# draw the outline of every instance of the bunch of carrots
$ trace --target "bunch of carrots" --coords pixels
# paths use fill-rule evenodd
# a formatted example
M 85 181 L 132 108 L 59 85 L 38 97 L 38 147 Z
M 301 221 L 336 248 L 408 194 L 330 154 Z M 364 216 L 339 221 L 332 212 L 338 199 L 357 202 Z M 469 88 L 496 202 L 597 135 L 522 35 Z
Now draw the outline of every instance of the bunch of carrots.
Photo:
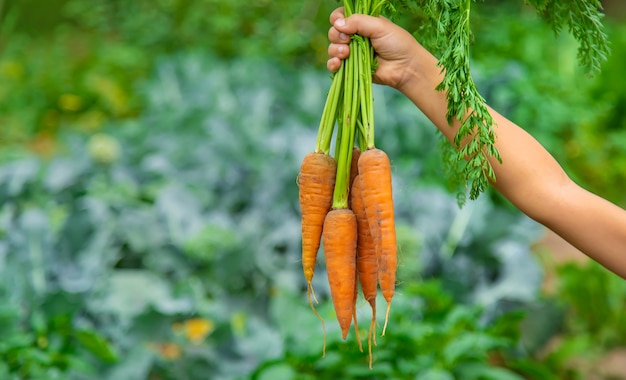
M 333 76 L 320 123 L 315 150 L 304 157 L 298 178 L 299 196 L 302 218 L 302 260 L 309 302 L 313 311 L 321 321 L 324 332 L 324 354 L 326 342 L 324 322 L 314 306 L 315 295 L 312 286 L 318 251 L 322 242 L 333 305 L 345 340 L 353 320 L 356 336 L 362 351 L 356 314 L 357 293 L 359 284 L 364 297 L 372 307 L 372 318 L 368 334 L 369 364 L 372 368 L 372 343 L 376 344 L 375 338 L 376 316 L 376 295 L 379 287 L 387 303 L 386 315 L 382 335 L 386 330 L 391 303 L 395 288 L 397 256 L 390 160 L 385 152 L 374 145 L 374 131 L 372 75 L 375 66 L 374 52 L 369 39 L 355 34 L 350 43 L 351 54 Z M 385 0 L 343 0 L 346 17 L 355 12 L 376 16 L 380 13 Z M 332 136 L 336 141 L 334 155 L 330 154 Z

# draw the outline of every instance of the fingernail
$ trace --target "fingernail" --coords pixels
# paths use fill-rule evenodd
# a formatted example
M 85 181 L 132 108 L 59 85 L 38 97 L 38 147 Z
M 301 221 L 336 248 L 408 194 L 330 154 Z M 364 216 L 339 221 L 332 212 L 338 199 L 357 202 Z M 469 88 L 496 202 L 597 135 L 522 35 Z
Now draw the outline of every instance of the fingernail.
M 341 27 L 345 26 L 346 23 L 345 20 L 346 19 L 340 18 L 336 20 L 335 25 L 336 26 Z
M 338 48 L 338 52 L 339 54 L 343 54 L 345 50 L 345 47 L 343 46 L 339 46 Z
M 339 37 L 342 41 L 346 41 L 350 39 L 350 37 L 348 35 L 344 33 L 340 33 Z

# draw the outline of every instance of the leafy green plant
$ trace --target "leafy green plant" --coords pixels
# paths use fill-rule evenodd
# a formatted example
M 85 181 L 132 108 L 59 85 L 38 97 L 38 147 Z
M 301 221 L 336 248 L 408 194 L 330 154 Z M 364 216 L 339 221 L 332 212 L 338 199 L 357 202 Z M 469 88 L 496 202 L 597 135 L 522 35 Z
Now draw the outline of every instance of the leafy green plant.
M 159 56 L 181 48 L 185 50 L 205 49 L 221 57 L 238 58 L 263 56 L 299 67 L 321 66 L 326 58 L 328 14 L 339 2 L 311 0 L 305 4 L 266 2 L 252 5 L 240 0 L 227 3 L 136 2 L 69 0 L 48 5 L 56 11 L 43 14 L 48 8 L 24 9 L 26 2 L 8 1 L 2 10 L 0 77 L 5 85 L 0 91 L 0 121 L 3 126 L 0 141 L 3 145 L 25 144 L 44 155 L 56 150 L 56 134 L 71 126 L 94 131 L 111 120 L 134 117 L 146 104 L 133 86 L 148 75 Z M 459 63 L 467 64 L 470 52 L 473 66 L 471 78 L 491 104 L 496 105 L 483 75 L 487 73 L 505 99 L 507 114 L 548 144 L 551 151 L 574 167 L 572 174 L 591 188 L 621 202 L 621 195 L 612 191 L 623 179 L 614 161 L 621 162 L 622 140 L 618 130 L 605 127 L 620 124 L 620 115 L 613 98 L 619 94 L 621 81 L 615 80 L 620 61 L 616 58 L 605 65 L 596 89 L 587 91 L 583 74 L 561 82 L 565 62 L 554 54 L 566 45 L 554 43 L 553 29 L 560 32 L 558 41 L 564 41 L 565 29 L 573 32 L 581 39 L 579 44 L 566 44 L 583 59 L 590 58 L 584 66 L 594 68 L 601 64 L 604 51 L 602 21 L 592 1 L 584 2 L 572 18 L 566 17 L 566 4 L 551 2 L 528 2 L 532 7 L 521 7 L 521 2 L 502 2 L 471 5 L 471 36 L 469 40 L 465 24 L 448 28 L 433 22 L 460 20 L 461 7 L 446 9 L 427 7 L 427 2 L 406 2 L 415 12 L 397 12 L 394 17 L 409 30 L 417 30 L 417 38 L 443 58 L 446 47 L 454 47 L 442 36 L 455 32 L 466 43 L 465 48 L 447 52 L 446 57 L 459 56 Z M 446 170 L 450 170 L 460 152 L 443 150 Z M 521 74 L 515 66 L 493 65 L 504 60 L 514 59 L 525 63 Z M 451 17 L 431 19 L 421 9 Z M 620 31 L 611 31 L 610 38 L 619 43 Z M 33 23 L 29 16 L 40 19 L 54 17 L 44 23 Z M 528 21 L 532 9 L 544 16 Z M 434 160 L 429 150 L 415 153 Z M 514 35 L 502 33 L 519 25 Z M 491 62 L 487 72 L 480 67 L 485 62 Z M 623 50 L 619 44 L 614 44 L 614 52 Z M 458 66 L 453 79 L 462 75 Z M 564 148 L 562 139 L 572 140 Z M 599 139 L 608 132 L 613 137 Z M 433 33 L 439 27 L 444 33 Z M 474 164 L 480 165 L 480 154 Z
M 139 100 L 133 87 L 134 78 L 147 75 L 150 66 L 138 48 L 124 43 L 108 44 L 100 37 L 88 34 L 76 34 L 60 31 L 40 40 L 20 34 L 3 43 L 4 47 L 0 56 L 0 79 L 4 83 L 0 93 L 0 121 L 4 126 L 0 134 L 0 141 L 3 146 L 18 144 L 25 145 L 44 155 L 50 155 L 56 148 L 55 137 L 59 132 L 69 128 L 80 128 L 87 131 L 97 130 L 108 120 L 121 120 L 135 116 L 140 108 Z
M 581 267 L 575 264 L 568 264 L 558 269 L 558 284 L 559 298 L 566 304 L 571 311 L 571 315 L 568 319 L 568 328 L 575 334 L 586 332 L 594 337 L 594 342 L 606 347 L 614 347 L 626 344 L 626 323 L 622 318 L 626 304 L 626 286 L 620 278 L 593 261 Z
M 317 71 L 297 71 L 268 62 L 221 62 L 211 55 L 187 54 L 160 59 L 151 79 L 140 87 L 146 102 L 145 111 L 135 120 L 113 123 L 93 136 L 75 131 L 63 134 L 64 151 L 48 159 L 28 155 L 0 165 L 0 257 L 1 301 L 15 311 L 26 304 L 45 321 L 63 320 L 64 325 L 46 322 L 50 342 L 60 334 L 69 344 L 56 351 L 64 361 L 47 361 L 46 375 L 64 378 L 98 373 L 101 378 L 198 378 L 209 372 L 217 379 L 245 378 L 255 373 L 270 376 L 298 363 L 294 370 L 312 371 L 311 362 L 333 374 L 354 358 L 350 371 L 369 377 L 365 355 L 337 340 L 336 327 L 329 325 L 329 334 L 334 336 L 326 359 L 320 361 L 320 328 L 306 301 L 300 263 L 300 233 L 295 180 L 300 160 L 314 142 L 326 75 Z M 517 249 L 518 259 L 533 261 L 527 244 L 535 238 L 529 219 L 495 206 L 486 198 L 459 211 L 454 198 L 436 186 L 426 187 L 418 179 L 436 176 L 439 166 L 416 168 L 413 150 L 422 155 L 437 148 L 433 129 L 417 128 L 407 131 L 406 122 L 421 115 L 396 93 L 380 88 L 378 105 L 388 110 L 382 135 L 395 162 L 400 252 L 400 289 L 407 287 L 407 295 L 398 294 L 411 314 L 420 312 L 417 293 L 426 290 L 414 283 L 425 277 L 441 277 L 441 283 L 426 298 L 439 302 L 434 293 L 446 293 L 444 315 L 458 307 L 467 317 L 436 333 L 443 340 L 435 361 L 420 362 L 420 372 L 444 362 L 448 371 L 458 363 L 480 364 L 478 371 L 490 371 L 484 356 L 472 357 L 454 351 L 454 338 L 475 331 L 481 352 L 514 345 L 515 335 L 504 329 L 483 334 L 488 325 L 476 325 L 474 302 L 492 308 L 500 298 L 527 300 L 538 284 L 525 280 L 526 295 L 518 294 L 519 285 L 505 269 L 510 250 Z M 388 346 L 377 348 L 377 372 L 403 374 L 416 370 L 407 358 L 415 353 L 407 350 L 415 323 L 399 310 L 389 328 Z M 314 280 L 324 318 L 333 320 L 323 269 Z M 30 322 L 30 314 L 11 314 L 19 335 L 37 336 Z M 483 223 L 466 223 L 468 215 L 480 220 L 503 218 L 502 229 L 494 229 Z M 413 146 L 403 140 L 412 133 L 424 135 Z M 489 294 L 483 290 L 501 283 L 513 285 Z M 34 339 L 27 346 L 46 353 Z M 11 376 L 19 375 L 15 366 L 7 368 Z M 400 349 L 402 361 L 390 358 Z M 465 306 L 450 303 L 464 301 Z
M 214 1 L 189 3 L 177 1 L 116 1 L 50 0 L 45 7 L 24 1 L 4 1 L 0 14 L 0 80 L 3 84 L 0 93 L 0 145 L 27 147 L 43 155 L 51 155 L 58 147 L 56 137 L 66 129 L 77 128 L 87 131 L 98 130 L 111 121 L 135 118 L 146 103 L 134 86 L 149 75 L 160 55 L 180 50 L 207 50 L 221 58 L 248 57 L 254 59 L 260 57 L 307 67 L 322 61 L 326 54 L 326 33 L 317 25 L 325 25 L 333 3 L 309 1 L 304 5 L 291 2 L 259 2 L 251 6 L 248 1 L 218 2 Z M 42 24 L 33 20 L 45 20 Z
M 371 373 L 353 341 L 340 342 L 334 329 L 332 347 L 326 359 L 320 359 L 320 328 L 303 297 L 304 284 L 300 281 L 298 217 L 295 188 L 296 164 L 314 141 L 328 74 L 309 67 L 325 61 L 327 17 L 332 2 L 289 3 L 232 1 L 218 4 L 172 2 L 82 2 L 70 0 L 65 17 L 73 22 L 43 37 L 13 33 L 11 17 L 2 19 L 0 68 L 2 143 L 31 141 L 32 135 L 40 133 L 31 146 L 41 153 L 58 133 L 60 149 L 47 159 L 14 150 L 0 150 L 0 320 L 0 356 L 12 359 L 0 364 L 0 378 L 82 378 L 202 378 L 209 372 L 217 379 L 286 377 L 308 371 L 349 372 L 365 378 L 379 373 L 408 378 L 413 373 L 450 376 L 454 365 L 465 365 L 469 377 L 512 376 L 503 366 L 531 378 L 550 378 L 553 372 L 563 376 L 563 359 L 590 347 L 594 339 L 611 335 L 586 322 L 575 327 L 582 337 L 548 359 L 549 370 L 517 343 L 519 315 L 497 317 L 506 303 L 527 303 L 536 296 L 541 274 L 527 246 L 537 238 L 537 225 L 486 197 L 468 204 L 461 211 L 441 186 L 441 168 L 437 152 L 438 137 L 422 114 L 398 93 L 374 87 L 381 143 L 393 158 L 400 249 L 400 308 L 377 352 L 376 373 Z M 600 76 L 600 82 L 582 82 L 570 68 L 577 44 L 561 35 L 556 50 L 552 33 L 533 18 L 490 13 L 498 21 L 486 22 L 480 5 L 472 8 L 475 38 L 472 50 L 476 84 L 491 103 L 494 99 L 563 157 L 573 158 L 578 178 L 602 178 L 603 190 L 617 189 L 621 158 L 619 126 L 621 86 L 615 75 Z M 328 321 L 333 319 L 321 271 L 317 279 L 322 312 Z M 219 56 L 198 54 L 161 55 L 182 46 L 192 51 L 198 47 L 214 51 Z M 250 61 L 221 61 L 218 56 L 237 57 L 240 50 Z M 427 355 L 432 336 L 438 338 L 436 350 Z M 477 356 L 460 352 L 475 343 Z M 604 67 L 619 73 L 619 59 Z M 534 312 L 537 323 L 554 317 Z M 529 323 L 525 319 L 521 339 L 523 344 Z M 302 317 L 285 319 L 286 310 Z M 206 38 L 207 30 L 222 38 Z M 312 23 L 302 15 L 316 14 Z M 415 353 L 415 343 L 425 350 Z
M 584 265 L 572 264 L 564 265 L 558 269 L 558 288 L 559 300 L 567 305 L 569 312 L 567 323 L 567 331 L 574 335 L 589 334 L 595 345 L 608 348 L 626 345 L 626 323 L 622 318 L 626 302 L 626 287 L 622 279 L 607 270 L 595 262 L 590 262 Z
M 227 2 L 213 0 L 193 3 L 163 0 L 154 1 L 142 0 L 132 2 L 99 0 L 93 1 L 69 0 L 65 8 L 65 17 L 86 30 L 94 29 L 103 34 L 118 34 L 123 41 L 131 41 L 146 50 L 167 53 L 178 51 L 182 45 L 188 48 L 197 47 L 211 51 L 218 56 L 229 59 L 237 57 L 273 57 L 290 64 L 304 64 L 308 66 L 311 61 L 326 58 L 326 31 L 316 29 L 322 25 L 328 25 L 328 14 L 339 2 L 314 0 L 301 3 L 264 1 L 253 3 L 242 0 L 235 0 Z
M 425 42 L 435 42 L 430 48 L 439 56 L 439 65 L 445 73 L 443 81 L 438 85 L 437 90 L 446 91 L 448 102 L 448 122 L 459 121 L 461 126 L 455 137 L 453 145 L 442 142 L 444 160 L 452 186 L 458 191 L 459 202 L 463 204 L 465 197 L 465 188 L 468 187 L 470 199 L 474 199 L 489 187 L 489 181 L 494 179 L 494 173 L 486 157 L 490 156 L 500 160 L 499 154 L 494 146 L 495 134 L 492 128 L 492 121 L 484 98 L 479 94 L 470 69 L 470 46 L 472 42 L 471 13 L 473 1 L 469 0 L 454 2 L 430 0 L 412 2 L 404 0 L 397 3 L 420 13 L 427 22 L 419 30 L 419 34 Z M 583 0 L 574 5 L 556 1 L 526 1 L 536 7 L 538 13 L 552 28 L 557 35 L 565 26 L 580 43 L 578 54 L 581 64 L 591 73 L 596 72 L 609 53 L 608 40 L 602 23 L 601 4 L 596 0 Z M 461 141 L 470 141 L 461 147 Z
M 624 182 L 623 161 L 622 156 L 624 141 L 620 128 L 622 118 L 618 100 L 623 92 L 624 82 L 616 73 L 624 51 L 623 26 L 615 23 L 607 23 L 607 33 L 612 43 L 612 54 L 609 60 L 603 64 L 602 71 L 590 79 L 577 66 L 577 43 L 571 36 L 560 35 L 553 44 L 552 29 L 528 11 L 519 13 L 503 11 L 496 16 L 501 22 L 491 23 L 485 15 L 477 15 L 476 42 L 474 46 L 474 69 L 479 87 L 490 105 L 536 137 L 555 157 L 573 179 L 585 187 L 619 204 L 624 203 L 624 193 L 617 190 Z
M 542 351 L 541 355 L 543 363 L 562 378 L 573 379 L 599 378 L 604 379 L 621 378 L 624 374 L 622 365 L 613 366 L 608 362 L 603 365 L 603 360 L 611 355 L 615 349 L 617 353 L 625 344 L 624 340 L 626 325 L 623 319 L 624 306 L 626 302 L 626 288 L 622 279 L 598 264 L 590 261 L 584 264 L 569 263 L 557 266 L 556 291 L 547 298 L 563 311 L 564 322 L 555 335 Z M 622 362 L 617 358 L 616 363 Z
M 540 374 L 548 380 L 555 377 L 539 363 L 523 365 L 511 353 L 515 351 L 519 332 L 520 313 L 507 313 L 491 323 L 481 323 L 483 314 L 480 307 L 457 304 L 452 295 L 443 290 L 438 280 L 409 283 L 402 288 L 402 296 L 398 299 L 390 321 L 390 328 L 385 336 L 377 338 L 377 345 L 374 349 L 374 365 L 372 370 L 367 369 L 367 356 L 359 352 L 353 334 L 346 343 L 341 341 L 338 328 L 330 325 L 327 355 L 322 358 L 314 343 L 316 334 L 309 331 L 316 330 L 314 321 L 311 326 L 306 307 L 294 309 L 293 302 L 287 299 L 274 302 L 272 315 L 278 322 L 286 343 L 284 356 L 267 361 L 259 366 L 252 375 L 252 379 L 265 379 L 280 373 L 286 378 L 312 379 L 321 376 L 332 378 L 374 379 L 391 378 L 404 379 L 414 378 L 437 379 L 521 379 L 530 374 Z M 284 321 L 284 316 L 288 309 L 296 323 Z M 327 307 L 321 307 L 321 315 L 329 315 L 333 312 Z M 361 317 L 368 314 L 364 303 Z M 524 369 L 519 372 L 510 369 L 514 366 Z

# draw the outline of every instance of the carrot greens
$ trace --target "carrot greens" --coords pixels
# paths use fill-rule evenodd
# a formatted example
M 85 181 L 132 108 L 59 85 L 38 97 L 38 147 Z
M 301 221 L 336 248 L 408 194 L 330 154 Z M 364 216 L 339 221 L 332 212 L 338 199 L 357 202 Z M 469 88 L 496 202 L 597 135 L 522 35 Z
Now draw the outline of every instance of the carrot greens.
M 449 124 L 456 120 L 462 124 L 451 145 L 443 138 L 441 147 L 444 164 L 451 187 L 455 190 L 460 206 L 466 201 L 468 192 L 470 199 L 475 199 L 488 188 L 490 182 L 497 180 L 488 160 L 489 156 L 502 160 L 495 146 L 496 133 L 485 100 L 479 93 L 470 71 L 470 49 L 473 39 L 471 27 L 471 13 L 474 0 L 390 0 L 379 2 L 373 6 L 373 10 L 384 13 L 387 17 L 394 18 L 405 12 L 421 15 L 426 21 L 419 29 L 420 40 L 433 41 L 432 46 L 427 46 L 437 55 L 444 78 L 436 88 L 446 93 L 448 104 L 447 117 Z M 524 4 L 534 6 L 538 15 L 558 34 L 564 29 L 568 30 L 579 43 L 578 60 L 589 74 L 597 73 L 610 52 L 607 36 L 602 23 L 601 1 L 597 0 L 525 0 Z
M 375 65 L 374 52 L 369 39 L 355 34 L 349 44 L 352 54 L 343 61 L 338 71 L 334 73 L 331 86 L 321 120 L 317 143 L 317 151 L 329 153 L 333 130 L 336 121 L 337 127 L 335 142 L 335 157 L 337 161 L 337 169 L 335 189 L 333 200 L 333 208 L 348 208 L 350 181 L 350 166 L 353 148 L 356 142 L 362 150 L 374 147 L 374 123 L 372 77 Z M 384 0 L 343 0 L 345 17 L 358 13 L 376 16 L 380 15 L 388 1 Z

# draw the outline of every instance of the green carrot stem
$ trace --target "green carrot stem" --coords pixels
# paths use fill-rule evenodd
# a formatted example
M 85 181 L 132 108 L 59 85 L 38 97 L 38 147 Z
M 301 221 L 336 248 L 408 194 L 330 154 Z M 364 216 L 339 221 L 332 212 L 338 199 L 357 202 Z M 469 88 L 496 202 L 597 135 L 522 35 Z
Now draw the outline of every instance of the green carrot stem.
M 363 123 L 362 118 L 358 118 L 357 121 L 357 130 L 359 139 L 359 143 L 363 142 L 363 143 L 360 148 L 366 148 L 367 143 L 365 139 L 366 135 L 366 128 Z
M 374 122 L 372 82 L 372 73 L 374 58 L 374 53 L 370 40 L 361 36 L 355 35 L 350 43 L 351 55 L 343 61 L 339 71 L 335 74 L 318 134 L 317 149 L 325 152 L 329 152 L 335 121 L 338 126 L 336 137 L 335 152 L 335 158 L 337 162 L 337 170 L 335 187 L 333 197 L 333 208 L 346 208 L 348 203 L 350 168 L 354 143 L 357 137 L 361 150 L 374 147 Z M 346 18 L 355 13 L 379 15 L 385 0 L 344 0 L 344 11 Z
M 358 44 L 360 48 L 359 50 L 360 54 L 358 62 L 358 70 L 359 80 L 361 84 L 359 87 L 359 95 L 361 111 L 359 118 L 360 122 L 359 127 L 363 129 L 361 133 L 365 136 L 367 148 L 374 148 L 373 121 L 373 102 L 372 89 L 371 66 L 371 61 L 368 54 L 371 45 L 368 40 L 359 36 L 354 36 L 355 40 Z
M 336 159 L 337 163 L 337 170 L 335 186 L 333 197 L 333 207 L 335 209 L 348 207 L 348 202 L 350 171 L 357 121 L 359 101 L 358 93 L 359 89 L 358 64 L 360 53 L 360 47 L 358 42 L 353 39 L 350 43 L 350 48 L 353 53 L 344 61 L 345 65 L 345 78 L 343 104 L 343 116 L 340 126 L 341 132 L 338 136 L 336 145 L 337 149 Z
M 388 1 L 385 0 L 382 0 L 375 2 L 372 6 L 370 10 L 370 15 L 377 17 L 381 14 L 383 5 Z
M 338 117 L 337 122 L 338 125 L 336 137 L 335 150 L 334 155 L 337 162 L 340 159 L 341 155 L 341 143 L 345 134 L 344 122 L 343 117 Z M 343 112 L 343 106 L 342 108 L 342 114 Z
M 344 13 L 345 17 L 348 17 L 354 13 L 355 6 L 354 5 L 353 1 L 348 0 L 344 0 Z
M 362 46 L 361 62 L 362 60 L 361 79 L 362 83 L 361 100 L 362 113 L 361 118 L 363 122 L 365 141 L 366 139 L 366 146 L 369 150 L 375 147 L 374 109 L 372 76 L 373 50 L 370 40 L 366 38 L 360 38 L 360 42 Z
M 343 78 L 344 65 L 343 62 L 338 71 L 334 73 L 330 89 L 327 96 L 325 105 L 323 110 L 319 128 L 316 143 L 316 152 L 321 152 L 329 155 L 330 148 L 330 144 L 332 137 L 336 118 L 337 118 L 338 105 L 341 99 L 344 81 Z

